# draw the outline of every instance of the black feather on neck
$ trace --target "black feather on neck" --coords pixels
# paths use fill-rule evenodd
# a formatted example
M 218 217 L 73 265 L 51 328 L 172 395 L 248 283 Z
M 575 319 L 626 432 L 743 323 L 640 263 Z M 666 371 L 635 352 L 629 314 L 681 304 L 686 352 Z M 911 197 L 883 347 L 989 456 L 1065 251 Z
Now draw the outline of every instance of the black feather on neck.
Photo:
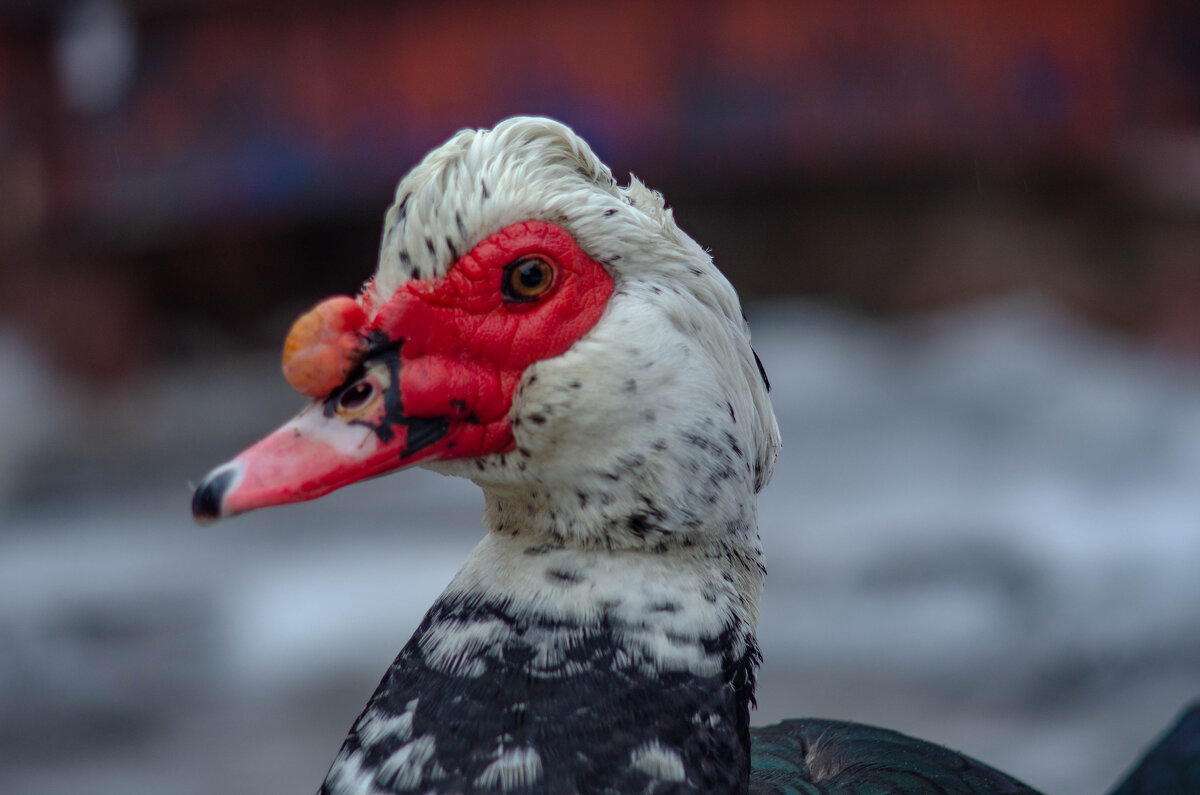
M 755 641 L 737 644 L 733 626 L 712 637 L 670 639 L 672 643 L 694 643 L 705 657 L 719 663 L 713 676 L 682 670 L 655 670 L 653 661 L 624 637 L 632 628 L 603 608 L 593 623 L 554 618 L 515 608 L 511 603 L 468 593 L 440 598 L 395 661 L 349 735 L 321 793 L 412 791 L 470 793 L 500 790 L 490 768 L 505 751 L 537 755 L 536 780 L 510 780 L 506 793 L 621 793 L 626 792 L 745 793 L 749 777 L 749 712 L 760 655 Z M 394 762 L 409 743 L 422 740 L 419 768 L 397 773 Z M 361 782 L 369 771 L 374 788 L 350 789 L 342 783 L 353 778 Z M 460 632 L 451 656 L 438 646 Z M 380 726 L 400 725 L 400 731 L 380 733 Z

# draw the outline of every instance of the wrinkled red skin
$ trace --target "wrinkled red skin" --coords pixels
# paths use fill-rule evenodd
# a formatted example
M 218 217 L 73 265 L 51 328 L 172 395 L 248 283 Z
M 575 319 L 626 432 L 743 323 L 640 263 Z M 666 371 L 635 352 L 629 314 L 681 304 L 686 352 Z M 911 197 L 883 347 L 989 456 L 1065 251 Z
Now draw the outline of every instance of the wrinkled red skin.
M 440 279 L 407 282 L 380 308 L 366 332 L 382 332 L 390 340 L 401 340 L 400 397 L 405 417 L 447 417 L 452 428 L 445 438 L 423 452 L 422 459 L 470 457 L 512 449 L 513 438 L 508 416 L 515 388 L 525 370 L 534 362 L 559 356 L 596 324 L 614 288 L 612 278 L 603 267 L 588 257 L 563 228 L 544 221 L 527 221 L 511 225 L 481 241 Z M 500 286 L 506 264 L 529 254 L 543 255 L 558 265 L 554 285 L 534 302 L 505 302 Z
M 203 522 L 263 507 L 312 499 L 356 481 L 425 461 L 473 457 L 508 451 L 515 445 L 509 415 L 516 386 L 531 363 L 561 355 L 595 325 L 614 289 L 613 279 L 601 265 L 588 257 L 563 228 L 540 220 L 513 224 L 485 239 L 455 263 L 441 279 L 407 281 L 376 311 L 370 285 L 360 300 L 373 319 L 360 332 L 366 356 L 348 380 L 291 421 L 208 475 L 193 498 L 193 514 Z M 533 253 L 553 263 L 557 271 L 551 287 L 533 301 L 506 302 L 501 285 L 506 265 Z M 387 365 L 388 378 L 373 383 L 386 384 L 371 410 L 339 412 L 341 399 L 359 388 L 359 379 L 377 378 L 379 364 Z M 359 425 L 364 435 L 354 441 Z

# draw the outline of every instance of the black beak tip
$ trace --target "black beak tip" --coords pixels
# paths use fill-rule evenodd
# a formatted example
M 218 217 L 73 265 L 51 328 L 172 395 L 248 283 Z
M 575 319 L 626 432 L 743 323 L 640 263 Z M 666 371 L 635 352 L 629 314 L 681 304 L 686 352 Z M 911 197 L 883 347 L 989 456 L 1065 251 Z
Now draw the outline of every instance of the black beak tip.
M 202 484 L 195 491 L 192 501 L 192 511 L 194 519 L 199 523 L 204 524 L 212 523 L 221 518 L 223 498 L 236 474 L 233 469 L 224 468 L 208 476 Z

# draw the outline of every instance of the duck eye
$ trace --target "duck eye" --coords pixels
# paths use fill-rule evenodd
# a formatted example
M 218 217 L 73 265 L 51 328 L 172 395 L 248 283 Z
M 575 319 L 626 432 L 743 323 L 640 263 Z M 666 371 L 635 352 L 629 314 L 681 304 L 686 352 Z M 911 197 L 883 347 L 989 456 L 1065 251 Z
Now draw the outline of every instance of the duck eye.
M 361 381 L 346 389 L 339 398 L 337 404 L 339 411 L 352 412 L 365 406 L 374 396 L 375 388 L 373 384 L 368 381 Z
M 502 280 L 502 292 L 505 302 L 526 302 L 535 300 L 547 292 L 554 283 L 555 267 L 546 259 L 539 257 L 522 257 L 510 263 L 505 269 Z

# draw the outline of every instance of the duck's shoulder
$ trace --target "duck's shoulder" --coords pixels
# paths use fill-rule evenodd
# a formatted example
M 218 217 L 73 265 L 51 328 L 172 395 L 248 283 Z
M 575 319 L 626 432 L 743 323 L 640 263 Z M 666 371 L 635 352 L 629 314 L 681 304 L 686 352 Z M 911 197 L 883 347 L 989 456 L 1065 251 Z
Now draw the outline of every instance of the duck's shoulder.
M 814 793 L 870 795 L 888 793 L 1010 793 L 1014 795 L 1037 795 L 1036 791 L 1021 782 L 959 752 L 891 730 L 856 723 L 818 719 L 796 719 L 750 730 L 752 767 L 750 792 L 754 795 L 796 795 Z

